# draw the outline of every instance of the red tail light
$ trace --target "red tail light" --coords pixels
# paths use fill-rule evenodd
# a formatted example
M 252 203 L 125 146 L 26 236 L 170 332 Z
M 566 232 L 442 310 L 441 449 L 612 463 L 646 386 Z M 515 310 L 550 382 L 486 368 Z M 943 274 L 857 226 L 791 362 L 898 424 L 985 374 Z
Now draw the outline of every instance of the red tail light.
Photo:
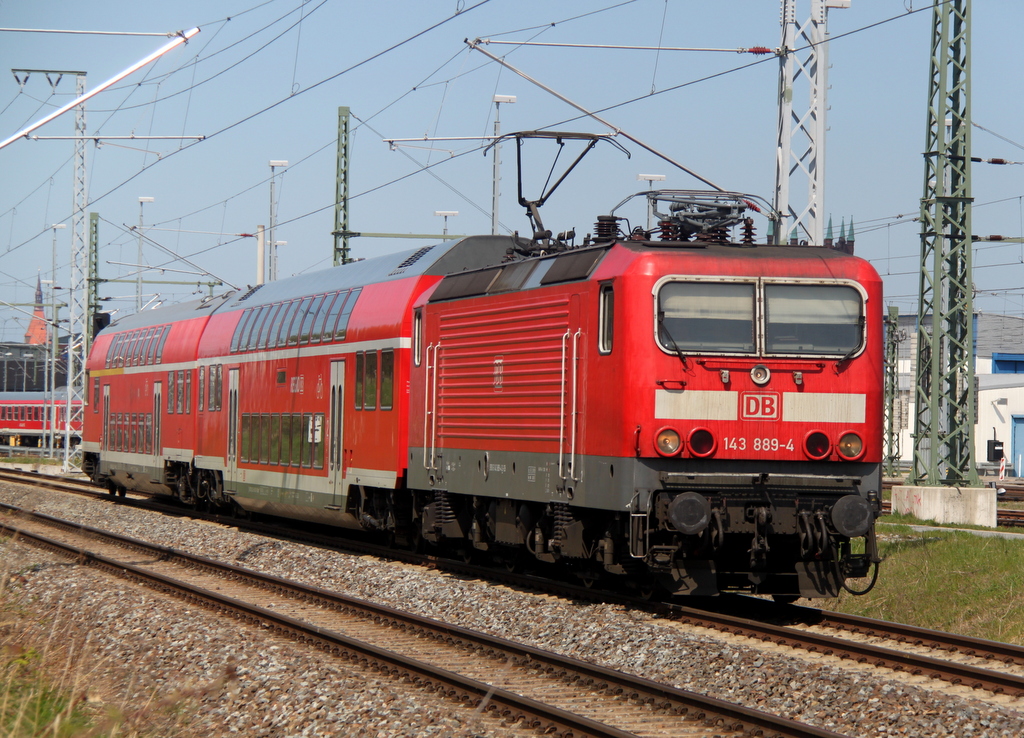
M 806 438 L 804 444 L 807 455 L 814 459 L 821 459 L 827 457 L 831 450 L 831 444 L 827 436 L 821 432 L 812 432 Z
M 693 431 L 690 435 L 688 441 L 688 445 L 692 454 L 699 457 L 703 457 L 710 456 L 714 451 L 716 446 L 715 439 L 712 433 L 706 429 L 701 428 Z

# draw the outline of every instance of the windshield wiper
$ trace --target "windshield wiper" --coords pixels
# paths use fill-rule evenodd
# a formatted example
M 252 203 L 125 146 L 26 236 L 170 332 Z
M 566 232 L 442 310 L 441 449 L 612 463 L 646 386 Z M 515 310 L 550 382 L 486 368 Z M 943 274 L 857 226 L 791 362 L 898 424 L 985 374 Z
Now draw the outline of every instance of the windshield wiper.
M 659 330 L 661 334 L 670 344 L 669 348 L 671 348 L 680 360 L 684 369 L 688 369 L 688 362 L 665 323 L 665 314 L 663 310 L 658 313 Z

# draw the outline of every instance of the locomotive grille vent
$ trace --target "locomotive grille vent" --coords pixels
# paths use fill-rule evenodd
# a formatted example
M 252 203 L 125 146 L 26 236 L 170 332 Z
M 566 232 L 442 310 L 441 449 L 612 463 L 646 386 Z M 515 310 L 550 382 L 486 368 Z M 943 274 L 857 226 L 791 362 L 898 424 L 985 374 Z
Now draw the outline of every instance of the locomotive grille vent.
M 416 251 L 389 273 L 388 276 L 392 276 L 404 273 L 406 269 L 417 261 L 427 253 L 434 248 L 436 244 L 424 247 Z
M 264 285 L 260 284 L 250 288 L 244 295 L 239 298 L 238 302 L 242 302 L 250 297 Z

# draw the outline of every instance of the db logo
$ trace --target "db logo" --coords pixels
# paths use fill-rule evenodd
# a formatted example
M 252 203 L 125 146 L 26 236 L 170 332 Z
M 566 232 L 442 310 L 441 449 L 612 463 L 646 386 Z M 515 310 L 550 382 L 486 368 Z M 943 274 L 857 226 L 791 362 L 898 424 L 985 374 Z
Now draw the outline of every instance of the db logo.
M 742 393 L 741 398 L 741 417 L 745 419 L 768 420 L 775 420 L 779 418 L 780 403 L 780 395 L 776 393 Z

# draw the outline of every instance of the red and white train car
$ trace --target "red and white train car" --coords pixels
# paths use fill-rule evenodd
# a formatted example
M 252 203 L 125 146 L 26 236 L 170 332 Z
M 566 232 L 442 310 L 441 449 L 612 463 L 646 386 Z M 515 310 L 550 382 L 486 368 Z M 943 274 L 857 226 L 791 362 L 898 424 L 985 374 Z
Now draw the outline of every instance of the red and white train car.
M 789 596 L 835 595 L 849 576 L 864 576 L 876 558 L 873 527 L 880 508 L 882 373 L 881 280 L 867 262 L 829 249 L 725 243 L 721 227 L 696 236 L 665 221 L 661 241 L 644 232 L 624 239 L 606 217 L 597 237 L 579 248 L 488 235 L 372 259 L 223 296 L 120 319 L 98 335 L 88 363 L 91 393 L 84 434 L 87 470 L 113 490 L 138 489 L 210 504 L 387 533 L 401 544 L 431 543 L 513 564 L 524 558 L 558 564 L 588 580 L 608 575 L 685 595 L 745 591 Z
M 77 414 L 71 413 L 73 420 L 70 427 L 65 428 L 68 415 L 67 389 L 61 388 L 52 396 L 47 392 L 30 391 L 22 392 L 0 392 L 0 445 L 24 448 L 41 448 L 46 446 L 48 438 L 52 433 L 54 446 L 63 448 L 66 436 L 70 436 L 72 446 L 78 445 L 81 434 L 81 421 L 73 417 Z M 81 409 L 81 400 L 75 402 L 75 410 Z

